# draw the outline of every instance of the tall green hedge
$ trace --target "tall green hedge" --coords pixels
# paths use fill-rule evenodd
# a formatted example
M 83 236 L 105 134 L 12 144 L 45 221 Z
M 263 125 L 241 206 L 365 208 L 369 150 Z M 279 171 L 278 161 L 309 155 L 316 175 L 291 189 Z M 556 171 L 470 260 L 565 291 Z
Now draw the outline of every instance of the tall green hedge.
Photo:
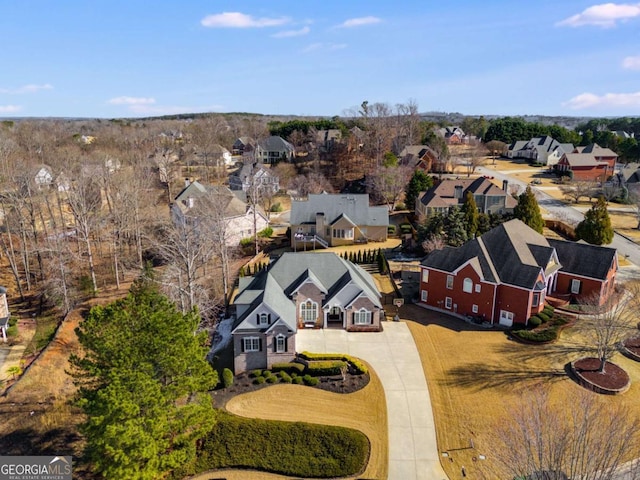
M 203 439 L 195 463 L 175 472 L 173 477 L 191 475 L 213 469 L 224 468 L 250 468 L 289 476 L 311 478 L 341 477 L 355 475 L 362 471 L 366 465 L 369 456 L 370 446 L 367 437 L 360 431 L 341 427 L 317 425 L 300 422 L 285 422 L 242 418 L 220 411 L 216 425 L 211 433 Z

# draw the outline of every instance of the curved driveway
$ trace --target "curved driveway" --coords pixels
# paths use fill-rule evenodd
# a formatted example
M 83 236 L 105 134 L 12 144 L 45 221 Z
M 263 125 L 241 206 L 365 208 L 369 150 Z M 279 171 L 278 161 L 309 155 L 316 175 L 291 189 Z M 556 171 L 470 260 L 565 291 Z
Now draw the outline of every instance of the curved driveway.
M 374 368 L 384 387 L 388 413 L 389 443 L 389 480 L 438 480 L 447 478 L 440 465 L 436 441 L 435 429 L 428 388 L 419 355 L 412 336 L 406 324 L 401 322 L 384 322 L 384 332 L 350 333 L 339 329 L 299 330 L 296 336 L 296 351 L 345 353 L 364 359 Z

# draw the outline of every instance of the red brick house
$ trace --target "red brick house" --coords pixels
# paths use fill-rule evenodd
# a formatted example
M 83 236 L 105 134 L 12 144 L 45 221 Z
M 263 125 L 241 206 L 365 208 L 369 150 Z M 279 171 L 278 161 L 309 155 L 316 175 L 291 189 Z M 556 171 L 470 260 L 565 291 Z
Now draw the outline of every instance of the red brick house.
M 610 149 L 601 147 L 595 143 L 590 145 L 582 147 L 578 147 L 571 153 L 565 153 L 558 162 L 556 168 L 560 173 L 569 171 L 573 172 L 573 179 L 580 181 L 591 181 L 604 182 L 614 173 L 615 165 L 618 155 Z
M 601 304 L 611 295 L 618 266 L 615 249 L 579 243 L 547 239 L 530 228 L 519 220 L 511 220 L 470 241 L 458 248 L 447 247 L 430 253 L 421 263 L 420 304 L 428 308 L 441 311 L 462 317 L 472 315 L 494 324 L 510 326 L 514 323 L 526 324 L 529 318 L 542 310 L 547 295 L 563 295 L 579 301 L 596 295 Z

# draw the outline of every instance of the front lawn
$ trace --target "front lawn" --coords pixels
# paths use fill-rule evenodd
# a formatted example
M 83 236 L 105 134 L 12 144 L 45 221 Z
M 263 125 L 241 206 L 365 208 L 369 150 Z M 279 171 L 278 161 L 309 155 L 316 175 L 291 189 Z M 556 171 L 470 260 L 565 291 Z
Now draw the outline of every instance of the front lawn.
M 368 439 L 362 432 L 344 427 L 318 425 L 306 423 L 242 418 L 220 411 L 214 429 L 203 441 L 198 452 L 196 463 L 180 473 L 182 475 L 222 468 L 244 468 L 255 469 L 297 477 L 312 478 L 340 477 L 357 474 L 364 470 L 368 460 L 370 448 Z

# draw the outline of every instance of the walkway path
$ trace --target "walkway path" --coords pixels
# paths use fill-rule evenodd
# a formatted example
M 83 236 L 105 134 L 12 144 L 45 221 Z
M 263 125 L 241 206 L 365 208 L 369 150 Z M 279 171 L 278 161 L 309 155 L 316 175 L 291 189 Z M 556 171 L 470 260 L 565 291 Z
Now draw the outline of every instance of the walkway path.
M 375 333 L 350 333 L 339 329 L 299 330 L 296 337 L 296 351 L 346 353 L 366 360 L 376 371 L 384 387 L 387 405 L 389 430 L 389 480 L 438 480 L 447 478 L 441 467 L 437 448 L 434 421 L 428 389 L 419 355 L 409 329 L 405 323 L 385 322 L 383 332 Z

